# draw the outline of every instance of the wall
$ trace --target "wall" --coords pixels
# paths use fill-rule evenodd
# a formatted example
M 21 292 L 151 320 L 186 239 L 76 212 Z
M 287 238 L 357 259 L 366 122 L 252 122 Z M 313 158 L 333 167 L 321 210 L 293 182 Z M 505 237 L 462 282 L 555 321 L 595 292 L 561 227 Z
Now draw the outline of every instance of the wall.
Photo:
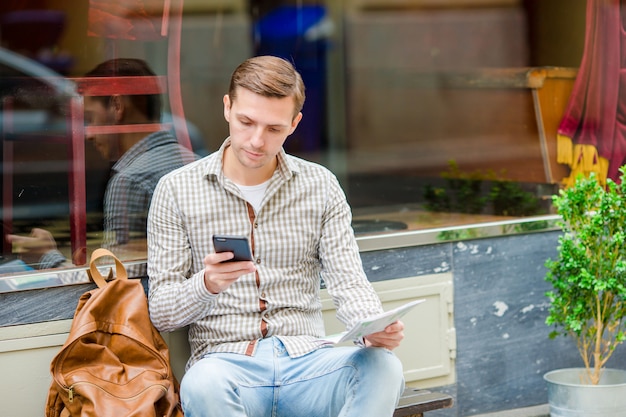
M 547 403 L 547 393 L 542 374 L 552 369 L 582 365 L 573 341 L 564 338 L 551 340 L 548 336 L 551 329 L 544 324 L 548 305 L 545 293 L 550 287 L 545 281 L 545 260 L 556 255 L 558 230 L 501 237 L 495 237 L 440 244 L 362 253 L 363 262 L 370 281 L 377 281 L 389 276 L 404 277 L 451 272 L 454 278 L 454 327 L 456 335 L 456 352 L 455 361 L 456 383 L 438 387 L 437 390 L 451 394 L 455 399 L 455 406 L 451 409 L 428 412 L 430 417 L 463 417 L 492 412 L 533 406 Z M 608 366 L 621 367 L 626 360 L 626 347 L 621 346 Z
M 546 387 L 542 377 L 545 372 L 556 368 L 581 365 L 573 341 L 566 339 L 549 340 L 550 328 L 544 324 L 548 305 L 544 294 L 549 288 L 544 279 L 546 258 L 555 256 L 559 231 L 549 231 L 500 237 L 495 237 L 362 253 L 363 264 L 369 279 L 377 285 L 395 282 L 420 282 L 430 285 L 439 278 L 453 277 L 453 302 L 450 306 L 450 331 L 456 338 L 440 348 L 454 360 L 453 378 L 445 377 L 436 384 L 426 379 L 412 384 L 420 387 L 422 383 L 452 395 L 456 399 L 454 408 L 430 412 L 429 417 L 447 417 L 468 416 L 547 403 Z M 43 401 L 44 392 L 34 393 L 31 387 L 35 384 L 46 386 L 49 360 L 54 354 L 53 345 L 62 343 L 78 298 L 90 285 L 68 287 L 0 294 L 0 368 L 15 372 L 3 372 L 0 378 L 0 401 L 4 404 L 23 404 L 16 398 L 28 398 L 29 402 Z M 440 313 L 430 313 L 420 316 L 418 308 L 408 323 L 419 328 L 419 320 L 430 321 L 440 320 Z M 609 366 L 620 367 L 626 360 L 626 349 L 622 346 L 611 361 Z M 422 348 L 419 341 L 412 341 L 408 347 L 415 356 L 425 355 L 428 350 Z M 177 341 L 172 351 L 181 352 L 186 348 L 180 346 L 180 335 L 174 335 Z M 5 405 L 3 416 L 16 417 L 21 415 L 8 413 Z M 180 368 L 184 360 L 175 365 Z
M 551 369 L 582 365 L 573 340 L 561 338 L 554 340 L 549 339 L 550 328 L 544 324 L 548 306 L 545 292 L 551 287 L 544 281 L 545 271 L 544 263 L 547 258 L 555 256 L 559 232 L 554 231 L 498 238 L 489 238 L 452 244 L 450 266 L 454 274 L 455 302 L 455 323 L 457 338 L 457 357 L 456 361 L 457 383 L 448 389 L 456 396 L 456 411 L 445 410 L 431 413 L 431 417 L 470 416 L 485 413 L 547 403 L 547 390 L 542 375 Z M 626 349 L 622 346 L 608 366 L 621 367 L 626 359 Z

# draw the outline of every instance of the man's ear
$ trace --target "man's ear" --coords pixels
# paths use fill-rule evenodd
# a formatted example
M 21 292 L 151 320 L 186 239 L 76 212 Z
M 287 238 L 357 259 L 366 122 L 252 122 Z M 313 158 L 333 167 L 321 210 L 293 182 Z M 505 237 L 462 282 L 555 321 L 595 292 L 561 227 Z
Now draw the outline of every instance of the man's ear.
M 230 98 L 228 94 L 227 94 L 223 96 L 224 112 L 224 116 L 227 122 L 229 122 L 230 117 L 231 103 Z
M 293 133 L 301 120 L 303 116 L 303 115 L 300 111 L 297 116 L 292 120 L 292 122 L 289 134 L 290 135 Z
M 110 97 L 109 104 L 109 109 L 112 113 L 115 121 L 117 123 L 121 123 L 124 117 L 125 107 L 126 103 L 121 95 L 114 95 Z

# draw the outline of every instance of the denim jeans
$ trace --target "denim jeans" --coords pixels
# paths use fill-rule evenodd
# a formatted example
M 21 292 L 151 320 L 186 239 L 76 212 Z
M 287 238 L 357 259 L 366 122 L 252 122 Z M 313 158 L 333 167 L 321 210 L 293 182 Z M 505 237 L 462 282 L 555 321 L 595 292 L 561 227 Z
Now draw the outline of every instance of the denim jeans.
M 206 417 L 210 416 L 229 417 L 241 416 L 258 417 L 315 417 L 320 416 L 391 417 L 404 387 L 401 361 L 390 351 L 384 348 L 324 347 L 299 358 L 290 358 L 279 339 L 272 337 L 260 341 L 254 357 L 229 353 L 212 353 L 195 363 L 187 372 L 181 381 L 181 398 L 185 417 Z

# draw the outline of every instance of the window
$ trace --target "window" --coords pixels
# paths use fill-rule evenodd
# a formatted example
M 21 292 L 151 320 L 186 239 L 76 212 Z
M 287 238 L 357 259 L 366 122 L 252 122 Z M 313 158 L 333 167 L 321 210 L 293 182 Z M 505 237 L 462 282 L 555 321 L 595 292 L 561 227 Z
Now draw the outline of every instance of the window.
M 308 87 L 303 121 L 285 145 L 286 151 L 329 167 L 338 177 L 353 208 L 353 226 L 363 250 L 545 228 L 553 225 L 551 198 L 570 169 L 556 160 L 556 131 L 572 89 L 582 55 L 585 32 L 585 1 L 579 0 L 359 0 L 293 2 L 273 0 L 113 0 L 32 0 L 3 2 L 0 6 L 0 74 L 3 193 L 2 217 L 5 239 L 0 275 L 0 291 L 84 280 L 83 267 L 93 249 L 108 245 L 139 275 L 145 274 L 145 218 L 150 196 L 132 196 L 119 191 L 138 188 L 121 180 L 123 153 L 112 148 L 115 136 L 139 139 L 164 132 L 175 141 L 182 159 L 157 172 L 155 178 L 189 160 L 183 157 L 190 148 L 199 158 L 217 149 L 229 133 L 221 108 L 233 68 L 251 55 L 270 54 L 292 59 Z M 129 105 L 144 106 L 148 96 L 159 95 L 161 116 L 148 115 L 144 120 L 114 121 L 107 109 L 115 95 L 134 96 Z M 153 74 L 124 76 L 100 83 L 87 75 L 99 64 L 113 59 L 138 59 L 146 63 Z M 6 235 L 31 236 L 34 232 L 39 241 L 9 240 Z M 554 19 L 566 9 L 568 19 Z

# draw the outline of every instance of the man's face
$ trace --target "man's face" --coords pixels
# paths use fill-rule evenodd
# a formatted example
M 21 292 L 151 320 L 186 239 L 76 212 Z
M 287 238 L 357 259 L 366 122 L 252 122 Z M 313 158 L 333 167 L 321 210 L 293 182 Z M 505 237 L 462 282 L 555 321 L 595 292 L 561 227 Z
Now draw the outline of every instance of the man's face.
M 115 116 L 113 106 L 106 106 L 102 101 L 96 100 L 91 97 L 84 97 L 84 110 L 85 126 L 111 125 L 115 124 Z M 118 135 L 110 134 L 107 135 L 99 134 L 86 135 L 86 140 L 93 141 L 94 145 L 104 158 L 111 161 L 116 161 L 119 157 L 119 140 Z
M 252 170 L 261 168 L 274 163 L 275 159 L 287 137 L 295 130 L 302 116 L 301 112 L 294 118 L 295 105 L 293 97 L 277 98 L 268 98 L 239 87 L 236 92 L 236 99 L 232 102 L 227 94 L 224 98 L 224 115 L 229 125 L 231 148 L 239 165 L 237 169 Z

